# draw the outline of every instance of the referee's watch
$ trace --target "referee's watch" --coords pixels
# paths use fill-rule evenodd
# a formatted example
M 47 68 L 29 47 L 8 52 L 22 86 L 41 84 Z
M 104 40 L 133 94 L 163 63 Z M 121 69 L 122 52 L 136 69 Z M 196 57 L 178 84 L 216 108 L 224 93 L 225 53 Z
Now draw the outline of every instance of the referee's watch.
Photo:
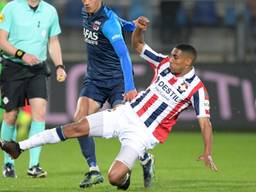
M 15 54 L 15 57 L 19 59 L 23 59 L 22 58 L 25 54 L 26 52 L 20 49 L 18 49 Z

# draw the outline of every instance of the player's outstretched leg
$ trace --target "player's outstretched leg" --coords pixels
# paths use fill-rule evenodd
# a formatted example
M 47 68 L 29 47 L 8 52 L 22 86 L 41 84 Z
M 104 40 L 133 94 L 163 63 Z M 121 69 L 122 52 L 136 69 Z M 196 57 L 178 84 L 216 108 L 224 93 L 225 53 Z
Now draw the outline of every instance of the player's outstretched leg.
M 17 142 L 13 141 L 1 141 L 0 144 L 1 149 L 10 155 L 13 159 L 17 159 L 21 153 L 23 151 L 20 148 L 19 144 Z
M 154 168 L 155 170 L 154 164 L 155 160 L 154 162 L 154 157 L 153 155 L 149 153 L 145 153 L 144 156 L 145 157 L 140 157 L 140 162 L 142 166 L 143 171 L 144 183 L 144 187 L 146 188 L 150 188 L 152 185 L 155 174 L 154 176 Z

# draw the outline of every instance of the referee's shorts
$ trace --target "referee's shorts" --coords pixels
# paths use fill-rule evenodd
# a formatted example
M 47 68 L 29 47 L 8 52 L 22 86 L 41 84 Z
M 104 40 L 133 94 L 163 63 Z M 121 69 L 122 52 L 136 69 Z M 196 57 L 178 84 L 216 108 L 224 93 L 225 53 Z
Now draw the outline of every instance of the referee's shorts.
M 25 106 L 27 100 L 33 98 L 39 98 L 48 99 L 47 80 L 47 67 L 45 62 L 32 66 L 22 65 L 24 64 L 14 62 L 10 60 L 4 59 L 2 61 L 3 68 L 0 76 L 1 98 L 1 107 L 8 112 L 15 109 Z

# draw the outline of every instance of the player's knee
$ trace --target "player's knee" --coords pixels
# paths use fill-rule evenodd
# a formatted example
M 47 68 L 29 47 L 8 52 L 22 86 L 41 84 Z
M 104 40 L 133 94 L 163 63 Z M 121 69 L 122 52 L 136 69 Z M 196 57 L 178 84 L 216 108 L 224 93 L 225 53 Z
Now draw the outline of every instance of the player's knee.
M 80 120 L 81 119 L 81 115 L 80 115 L 76 113 L 73 118 L 74 121 L 76 122 Z
M 108 174 L 108 179 L 110 184 L 113 185 L 117 186 L 120 185 L 122 179 L 122 175 L 116 170 L 110 170 Z
M 11 125 L 15 124 L 17 118 L 17 114 L 19 114 L 15 111 L 11 111 L 13 112 L 9 112 L 5 114 L 4 115 L 4 120 L 7 124 Z
M 32 113 L 32 118 L 34 121 L 43 122 L 45 121 L 46 117 L 46 112 L 42 110 L 43 111 L 33 112 Z
M 73 117 L 73 120 L 76 122 L 80 120 L 87 115 L 87 113 L 80 111 L 77 112 L 76 111 Z

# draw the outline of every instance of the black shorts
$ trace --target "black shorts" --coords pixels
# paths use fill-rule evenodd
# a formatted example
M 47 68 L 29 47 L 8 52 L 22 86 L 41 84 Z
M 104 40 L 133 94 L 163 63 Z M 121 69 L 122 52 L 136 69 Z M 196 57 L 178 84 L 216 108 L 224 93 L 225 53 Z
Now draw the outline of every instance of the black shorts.
M 1 107 L 4 108 L 7 112 L 17 108 L 25 106 L 27 100 L 33 98 L 42 98 L 47 100 L 48 96 L 47 85 L 47 77 L 46 64 L 42 63 L 34 66 L 27 66 L 7 60 L 2 61 L 3 67 L 2 72 L 0 76 L 1 96 Z

